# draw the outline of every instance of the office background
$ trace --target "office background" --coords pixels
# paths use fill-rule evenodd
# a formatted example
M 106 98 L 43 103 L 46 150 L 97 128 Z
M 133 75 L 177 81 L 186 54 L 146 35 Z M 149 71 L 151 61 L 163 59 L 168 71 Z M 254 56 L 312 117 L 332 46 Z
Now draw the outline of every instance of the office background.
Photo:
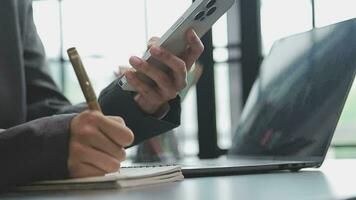
M 203 77 L 197 86 L 192 89 L 183 103 L 182 124 L 175 132 L 178 138 L 181 151 L 186 155 L 198 155 L 202 157 L 215 157 L 223 154 L 230 145 L 233 131 L 236 127 L 242 108 L 254 79 L 257 75 L 259 64 L 268 53 L 274 41 L 282 37 L 356 17 L 354 0 L 237 0 L 237 4 L 223 17 L 215 24 L 211 32 L 206 35 L 203 39 L 206 49 L 200 60 L 204 67 Z M 106 0 L 36 0 L 34 4 L 34 13 L 36 25 L 45 47 L 52 75 L 60 88 L 73 104 L 84 101 L 78 84 L 65 52 L 68 47 L 76 46 L 82 56 L 97 93 L 114 79 L 114 73 L 119 65 L 128 65 L 128 58 L 132 55 L 142 55 L 146 48 L 146 43 L 151 36 L 160 36 L 184 11 L 191 4 L 191 0 L 132 0 L 128 1 Z M 337 129 L 329 155 L 331 157 L 356 157 L 356 84 L 354 84 L 348 99 Z

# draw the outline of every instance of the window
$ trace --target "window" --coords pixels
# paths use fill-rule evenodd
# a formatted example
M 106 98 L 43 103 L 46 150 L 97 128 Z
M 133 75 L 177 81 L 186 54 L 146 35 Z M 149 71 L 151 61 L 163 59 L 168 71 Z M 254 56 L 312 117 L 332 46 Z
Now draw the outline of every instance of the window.
M 264 55 L 268 54 L 270 48 L 275 40 L 288 36 L 292 34 L 303 32 L 312 29 L 312 16 L 310 0 L 261 0 L 261 25 L 262 39 L 263 53 Z
M 45 1 L 34 1 L 34 14 L 39 33 L 43 41 L 49 59 L 51 63 L 53 74 L 58 81 L 67 97 L 75 104 L 84 100 L 81 95 L 77 95 L 80 90 L 73 72 L 68 62 L 64 63 L 64 78 L 62 81 L 59 77 L 58 68 L 56 64 L 62 59 L 67 60 L 66 49 L 75 45 L 82 56 L 96 91 L 98 92 L 113 80 L 113 71 L 117 69 L 118 65 L 128 65 L 128 58 L 132 55 L 142 55 L 146 48 L 146 44 L 149 35 L 161 35 L 188 6 L 190 1 L 178 1 L 168 2 L 161 0 L 157 0 L 148 4 L 140 0 L 134 0 L 122 2 L 113 0 L 94 1 L 76 0 L 70 1 L 62 0 L 64 1 L 45 0 Z M 169 11 L 167 15 L 168 9 L 161 9 L 165 7 L 175 7 Z M 159 18 L 162 14 L 168 16 L 164 18 Z

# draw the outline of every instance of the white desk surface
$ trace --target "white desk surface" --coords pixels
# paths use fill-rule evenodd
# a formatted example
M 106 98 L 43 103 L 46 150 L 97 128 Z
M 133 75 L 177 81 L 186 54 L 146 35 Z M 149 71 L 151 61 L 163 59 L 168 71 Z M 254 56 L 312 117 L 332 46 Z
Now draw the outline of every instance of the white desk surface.
M 232 176 L 213 177 L 186 179 L 182 182 L 138 188 L 118 190 L 102 190 L 80 191 L 52 192 L 41 192 L 10 194 L 6 194 L 0 195 L 0 199 L 67 199 L 81 199 L 89 200 L 93 199 L 110 200 L 114 200 L 122 199 L 129 200 L 144 199 L 149 200 L 153 199 L 158 200 L 162 199 L 177 200 L 208 200 L 212 199 L 223 200 L 252 199 L 284 199 L 310 199 L 314 200 L 323 199 L 343 199 L 356 197 L 356 159 L 354 160 L 326 160 L 320 169 L 306 169 L 296 173 L 288 172 L 276 172 L 265 174 L 242 175 Z

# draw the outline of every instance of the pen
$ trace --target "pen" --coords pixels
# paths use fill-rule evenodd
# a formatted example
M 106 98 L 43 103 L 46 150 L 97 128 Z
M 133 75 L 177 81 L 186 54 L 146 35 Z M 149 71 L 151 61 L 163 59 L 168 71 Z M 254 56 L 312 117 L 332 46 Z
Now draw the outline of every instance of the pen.
M 97 111 L 102 112 L 95 93 L 93 89 L 88 76 L 84 68 L 83 64 L 79 55 L 75 47 L 72 47 L 67 50 L 68 55 L 71 63 L 73 67 L 85 98 L 88 106 L 90 110 L 94 110 Z

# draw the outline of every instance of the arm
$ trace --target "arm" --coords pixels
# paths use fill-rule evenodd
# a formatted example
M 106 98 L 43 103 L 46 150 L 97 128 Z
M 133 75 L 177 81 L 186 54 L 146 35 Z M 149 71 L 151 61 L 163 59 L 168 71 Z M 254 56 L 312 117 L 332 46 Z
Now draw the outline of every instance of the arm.
M 125 152 L 124 148 L 132 143 L 133 139 L 133 134 L 131 130 L 126 127 L 123 119 L 119 117 L 105 116 L 97 112 L 87 111 L 75 116 L 74 114 L 58 115 L 39 119 L 5 130 L 0 129 L 0 158 L 1 162 L 0 167 L 0 191 L 13 186 L 26 184 L 33 181 L 57 179 L 62 179 L 69 176 L 74 178 L 92 176 L 101 176 L 107 173 L 116 172 L 120 166 L 120 162 L 125 159 Z
M 0 169 L 0 188 L 23 184 L 31 181 L 38 180 L 68 177 L 67 166 L 69 131 L 69 123 L 74 116 L 72 115 L 61 115 L 47 118 L 43 118 L 33 121 L 5 130 L 0 133 L 0 156 L 1 160 Z
M 135 137 L 133 145 L 137 144 L 144 140 L 165 132 L 179 126 L 180 122 L 180 113 L 181 109 L 180 104 L 180 100 L 179 96 L 173 100 L 169 101 L 170 106 L 170 110 L 164 118 L 160 120 L 156 118 L 142 112 L 140 108 L 137 104 L 133 98 L 135 94 L 131 92 L 123 91 L 117 84 L 117 80 L 116 80 L 103 90 L 99 98 L 99 102 L 102 107 L 102 110 L 105 115 L 121 116 L 125 121 L 126 125 L 133 131 Z
M 21 1 L 10 1 L 12 10 L 7 10 L 14 19 L 9 22 L 14 23 L 13 26 L 5 27 L 3 31 L 7 31 L 16 35 L 17 40 L 15 44 L 19 43 L 18 54 L 23 55 L 22 59 L 18 58 L 19 66 L 0 66 L 4 67 L 24 69 L 25 74 L 17 74 L 18 78 L 24 80 L 25 84 L 21 85 L 25 89 L 27 98 L 19 96 L 16 98 L 22 98 L 27 101 L 24 113 L 27 113 L 26 121 L 30 121 L 13 127 L 6 130 L 0 129 L 0 191 L 8 187 L 27 183 L 34 180 L 38 180 L 60 178 L 64 178 L 68 176 L 68 170 L 67 165 L 68 153 L 69 125 L 74 115 L 53 115 L 65 107 L 70 105 L 66 98 L 59 92 L 46 70 L 45 55 L 33 22 L 31 0 L 23 0 Z M 18 29 L 12 29 L 12 27 L 18 27 Z M 41 118 L 34 121 L 30 120 Z M 11 85 L 6 86 L 11 88 Z
M 48 72 L 45 57 L 44 49 L 36 30 L 32 17 L 28 17 L 28 21 L 26 29 L 26 36 L 24 57 L 25 57 L 26 80 L 27 94 L 28 115 L 27 120 L 31 120 L 55 114 L 68 113 L 77 113 L 86 110 L 86 104 L 81 104 L 72 106 L 66 98 L 59 91 Z M 170 111 L 163 119 L 159 120 L 142 112 L 133 99 L 133 95 L 129 94 L 113 87 L 117 81 L 115 81 L 105 89 L 100 97 L 100 102 L 105 115 L 110 115 L 121 116 L 133 131 L 135 135 L 135 144 L 143 140 L 167 131 L 178 126 L 180 121 L 180 101 L 178 97 L 170 102 Z M 32 16 L 32 10 L 30 10 L 28 16 Z
M 121 153 L 113 154 L 115 166 L 107 170 L 105 162 L 98 162 L 98 159 L 93 159 L 91 146 L 99 141 L 97 140 L 92 140 L 94 134 L 106 141 L 97 145 L 104 149 L 110 146 L 104 144 L 113 141 L 103 139 L 102 135 L 108 135 L 96 131 L 96 123 L 86 123 L 89 126 L 93 126 L 89 129 L 86 129 L 87 133 L 80 131 L 76 133 L 88 140 L 79 139 L 77 143 L 69 143 L 74 132 L 69 130 L 70 124 L 73 124 L 73 115 L 55 115 L 62 113 L 80 112 L 85 109 L 84 104 L 77 106 L 71 106 L 67 99 L 60 93 L 48 73 L 45 60 L 44 50 L 33 23 L 31 1 L 18 1 L 18 6 L 22 9 L 20 13 L 25 13 L 21 19 L 21 37 L 23 50 L 27 97 L 27 123 L 1 131 L 0 136 L 0 158 L 1 162 L 0 167 L 0 188 L 27 183 L 31 181 L 47 179 L 64 178 L 68 176 L 68 163 L 71 157 L 67 152 L 79 152 L 80 158 L 87 156 L 89 161 L 93 164 L 103 168 L 100 173 L 112 171 L 123 157 Z M 118 93 L 114 89 L 112 94 L 107 94 L 102 98 L 103 106 L 108 113 L 113 111 L 116 115 L 125 115 L 132 127 L 140 127 L 135 130 L 137 136 L 144 135 L 148 132 L 144 128 L 155 127 L 147 130 L 155 134 L 177 125 L 180 107 L 176 106 L 179 101 L 173 102 L 170 113 L 162 120 L 158 120 L 145 115 L 137 108 L 136 104 L 132 104 L 132 97 L 126 94 Z M 117 127 L 120 131 L 114 130 L 109 131 L 113 137 L 117 137 L 117 132 L 131 136 L 129 132 Z M 71 148 L 70 144 L 75 144 L 84 142 L 88 150 L 83 152 L 83 147 L 78 149 L 78 144 Z M 94 173 L 92 169 L 83 174 L 74 173 L 72 176 L 87 176 Z M 79 164 L 70 165 L 76 169 L 81 169 L 79 159 Z M 120 99 L 122 106 L 117 108 L 115 105 Z M 94 119 L 103 120 L 103 115 Z M 115 126 L 124 127 L 123 122 Z M 112 87 L 110 85 L 106 91 L 110 91 Z M 114 122 L 111 120 L 106 120 L 109 124 Z M 91 120 L 93 115 L 86 115 Z M 123 141 L 120 135 L 118 142 Z M 76 127 L 83 128 L 84 124 Z M 113 104 L 116 109 L 111 110 Z M 108 100 L 114 103 L 107 104 Z M 175 122 L 170 124 L 167 120 Z M 120 144 L 122 148 L 127 145 Z M 106 156 L 100 156 L 101 160 Z M 134 115 L 128 114 L 126 113 L 134 113 Z M 113 151 L 118 149 L 113 147 Z M 114 97 L 109 99 L 106 97 Z M 84 168 L 88 169 L 87 165 Z

